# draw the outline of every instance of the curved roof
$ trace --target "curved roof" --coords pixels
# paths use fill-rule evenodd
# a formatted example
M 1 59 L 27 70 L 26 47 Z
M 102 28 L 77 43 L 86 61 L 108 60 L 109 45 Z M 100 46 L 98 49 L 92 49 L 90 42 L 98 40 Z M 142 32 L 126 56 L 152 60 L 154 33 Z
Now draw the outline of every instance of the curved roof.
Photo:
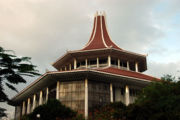
M 108 33 L 105 19 L 105 15 L 103 14 L 99 14 L 97 13 L 94 18 L 94 23 L 92 33 L 90 38 L 88 42 L 84 48 L 82 50 L 100 49 L 105 48 L 114 48 L 122 50 L 122 49 L 118 47 L 115 43 L 113 43 Z
M 109 73 L 117 75 L 122 75 L 128 77 L 137 78 L 138 79 L 142 79 L 150 81 L 160 81 L 160 79 L 158 78 L 153 77 L 148 75 L 137 72 L 127 70 L 117 69 L 119 68 L 107 67 L 109 68 L 97 69 L 97 71 L 106 72 L 104 73 Z

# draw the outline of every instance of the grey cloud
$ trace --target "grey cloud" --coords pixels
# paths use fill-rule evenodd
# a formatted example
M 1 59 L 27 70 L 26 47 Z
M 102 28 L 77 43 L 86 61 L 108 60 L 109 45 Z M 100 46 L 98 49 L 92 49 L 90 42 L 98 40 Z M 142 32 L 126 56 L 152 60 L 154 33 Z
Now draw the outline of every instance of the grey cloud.
M 165 23 L 171 18 L 172 14 L 176 14 L 179 8 L 178 4 L 174 2 L 171 2 L 171 7 L 164 9 L 168 11 L 163 12 L 162 19 L 153 9 L 164 1 L 160 0 L 92 0 L 91 1 L 85 0 L 72 1 L 66 0 L 15 0 L 2 0 L 0 3 L 0 16 L 1 20 L 0 25 L 0 44 L 7 49 L 10 49 L 15 51 L 17 55 L 24 56 L 28 56 L 32 57 L 32 62 L 37 65 L 41 73 L 44 73 L 46 68 L 50 70 L 55 70 L 51 65 L 56 59 L 64 54 L 68 50 L 72 50 L 81 49 L 85 45 L 89 38 L 92 30 L 93 15 L 96 10 L 105 10 L 107 17 L 107 23 L 110 35 L 115 43 L 120 47 L 124 49 L 136 52 L 152 54 L 161 54 L 163 50 L 167 50 L 161 46 L 156 47 L 156 42 L 159 42 L 160 39 L 166 37 L 165 32 L 166 31 L 160 23 L 161 21 Z M 177 68 L 178 62 L 176 63 L 163 64 L 154 62 L 150 60 L 148 73 L 152 75 L 159 76 L 162 74 L 171 73 L 173 68 Z M 27 78 L 28 82 L 25 86 L 18 85 L 19 89 L 28 85 L 34 79 Z M 14 93 L 7 91 L 12 96 Z
M 148 69 L 150 69 L 146 72 L 144 73 L 155 76 L 160 78 L 161 77 L 164 75 L 169 74 L 173 75 L 174 76 L 180 76 L 180 73 L 178 72 L 180 69 L 180 61 L 167 63 L 162 63 L 151 61 L 148 63 Z

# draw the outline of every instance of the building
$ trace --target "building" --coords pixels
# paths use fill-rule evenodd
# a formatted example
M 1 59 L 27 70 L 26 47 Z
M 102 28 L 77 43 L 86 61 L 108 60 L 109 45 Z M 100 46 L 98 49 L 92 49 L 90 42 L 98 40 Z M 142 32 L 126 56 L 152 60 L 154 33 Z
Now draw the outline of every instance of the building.
M 23 115 L 31 112 L 39 105 L 44 104 L 47 100 L 51 98 L 55 98 L 59 100 L 64 104 L 69 107 L 79 112 L 84 114 L 87 119 L 88 114 L 95 106 L 107 104 L 111 102 L 117 101 L 121 101 L 127 105 L 133 102 L 136 98 L 137 92 L 148 84 L 153 81 L 157 81 L 160 79 L 150 76 L 141 73 L 147 70 L 146 55 L 131 52 L 120 48 L 114 43 L 112 41 L 108 33 L 106 25 L 105 17 L 104 13 L 97 13 L 94 18 L 94 21 L 92 33 L 88 42 L 83 49 L 74 51 L 69 51 L 53 63 L 53 65 L 58 71 L 47 72 L 23 90 L 12 99 L 14 103 L 15 109 L 15 118 L 18 119 Z

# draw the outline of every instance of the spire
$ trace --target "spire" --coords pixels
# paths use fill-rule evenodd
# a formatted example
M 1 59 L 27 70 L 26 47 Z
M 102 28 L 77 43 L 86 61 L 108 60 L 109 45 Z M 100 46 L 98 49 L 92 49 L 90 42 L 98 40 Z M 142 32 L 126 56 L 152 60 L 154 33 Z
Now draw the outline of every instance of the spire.
M 88 42 L 84 48 L 82 50 L 100 49 L 103 48 L 111 48 L 122 49 L 120 48 L 114 43 L 112 41 L 108 33 L 105 19 L 105 12 L 96 12 L 94 19 L 94 21 L 92 33 L 90 38 Z

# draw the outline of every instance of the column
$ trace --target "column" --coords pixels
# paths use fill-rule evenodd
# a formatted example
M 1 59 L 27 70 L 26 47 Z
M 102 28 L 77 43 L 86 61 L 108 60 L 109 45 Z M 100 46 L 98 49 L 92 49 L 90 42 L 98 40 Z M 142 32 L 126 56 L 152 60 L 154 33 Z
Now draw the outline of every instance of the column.
M 27 114 L 31 113 L 30 112 L 30 98 L 28 98 L 27 105 Z
M 120 59 L 118 59 L 118 68 L 120 68 Z
M 99 58 L 97 56 L 97 68 L 99 68 Z
M 128 105 L 129 105 L 129 101 L 130 103 L 129 99 L 130 97 L 129 92 L 129 88 L 127 84 L 125 87 L 125 104 Z
M 110 102 L 113 103 L 113 86 L 111 82 L 110 85 Z
M 138 72 L 139 71 L 138 68 L 138 64 L 139 63 L 135 62 L 135 71 Z
M 71 64 L 69 64 L 69 70 L 71 70 Z
M 88 61 L 89 60 L 85 59 L 85 65 L 87 69 L 88 67 Z
M 108 59 L 108 67 L 112 66 L 111 65 L 111 56 L 109 54 Z
M 25 101 L 23 101 L 22 110 L 22 115 L 26 114 L 25 113 L 26 108 L 25 103 Z
M 46 91 L 46 101 L 47 103 L 48 99 L 49 90 L 47 86 Z
M 129 61 L 127 61 L 127 70 L 130 70 L 129 63 Z
M 78 60 L 74 59 L 74 69 L 78 68 L 77 67 L 77 61 Z
M 39 97 L 39 105 L 42 105 L 42 99 L 43 101 L 42 97 L 43 93 L 41 89 Z
M 87 120 L 88 118 L 88 79 L 86 77 L 85 82 L 85 119 Z
M 36 95 L 34 93 L 33 98 L 33 111 L 35 109 L 36 105 Z
M 56 99 L 59 100 L 59 87 L 60 83 L 61 82 L 57 81 L 56 92 Z

